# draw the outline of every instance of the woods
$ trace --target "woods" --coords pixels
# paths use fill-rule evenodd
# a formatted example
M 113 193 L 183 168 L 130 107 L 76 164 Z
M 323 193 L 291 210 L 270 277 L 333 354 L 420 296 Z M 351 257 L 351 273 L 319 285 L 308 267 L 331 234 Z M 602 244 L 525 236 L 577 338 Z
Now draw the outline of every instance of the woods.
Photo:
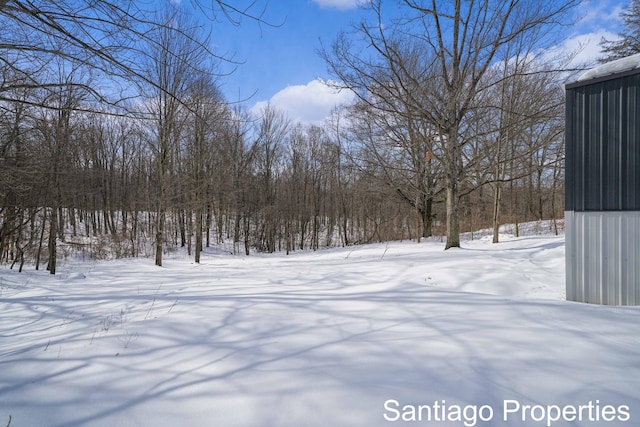
M 559 5 L 534 1 L 506 1 L 438 2 L 434 0 L 416 1 L 402 1 L 407 12 L 398 19 L 387 22 L 382 1 L 373 1 L 370 6 L 376 17 L 374 25 L 361 24 L 353 32 L 365 41 L 364 46 L 354 45 L 353 38 L 343 34 L 331 48 L 324 51 L 325 58 L 340 81 L 358 94 L 361 101 L 384 116 L 385 121 L 394 116 L 404 123 L 410 140 L 409 145 L 421 144 L 425 152 L 433 153 L 440 166 L 440 183 L 446 207 L 446 248 L 460 247 L 460 200 L 466 191 L 471 191 L 485 183 L 484 177 L 471 177 L 468 172 L 484 161 L 491 148 L 484 149 L 484 140 L 494 138 L 498 145 L 498 156 L 492 162 L 499 165 L 507 159 L 500 157 L 500 143 L 512 144 L 520 133 L 509 129 L 512 123 L 489 123 L 485 118 L 515 116 L 515 104 L 506 104 L 496 99 L 491 92 L 496 85 L 505 84 L 510 80 L 524 80 L 529 74 L 544 73 L 545 58 L 532 59 L 541 48 L 550 47 L 547 32 L 576 2 L 565 2 Z M 431 201 L 431 191 L 429 178 L 419 174 L 416 178 L 423 188 L 419 197 Z M 495 193 L 499 193 L 497 185 L 505 176 L 488 178 L 496 183 Z M 516 62 L 527 61 L 529 69 L 521 70 Z M 539 88 L 553 96 L 554 86 Z M 530 85 L 526 87 L 533 96 L 536 87 Z M 528 114 L 519 114 L 517 121 L 522 121 Z M 503 73 L 495 73 L 501 67 Z M 411 148 L 411 157 L 416 157 Z
M 0 261 L 20 269 L 27 263 L 56 273 L 56 259 L 75 253 L 92 258 L 153 257 L 160 267 L 165 254 L 183 246 L 198 263 L 204 248 L 215 244 L 235 253 L 290 251 L 445 235 L 447 248 L 460 246 L 460 232 L 494 226 L 496 243 L 498 224 L 563 217 L 563 69 L 565 58 L 546 58 L 540 50 L 553 44 L 548 31 L 576 4 L 549 5 L 526 1 L 433 2 L 402 1 L 405 13 L 400 20 L 388 20 L 382 0 L 371 3 L 370 20 L 341 35 L 321 53 L 341 87 L 357 94 L 355 103 L 337 108 L 323 124 L 294 123 L 270 104 L 259 112 L 228 102 L 222 93 L 217 65 L 230 59 L 214 52 L 208 33 L 181 9 L 173 6 L 151 12 L 137 9 L 132 2 L 90 2 L 75 12 L 69 3 L 0 2 L 0 21 L 16 31 L 2 37 L 0 108 Z M 206 9 L 230 19 L 239 16 L 261 21 L 260 11 L 214 2 Z M 47 44 L 26 45 L 25 30 L 37 26 Z

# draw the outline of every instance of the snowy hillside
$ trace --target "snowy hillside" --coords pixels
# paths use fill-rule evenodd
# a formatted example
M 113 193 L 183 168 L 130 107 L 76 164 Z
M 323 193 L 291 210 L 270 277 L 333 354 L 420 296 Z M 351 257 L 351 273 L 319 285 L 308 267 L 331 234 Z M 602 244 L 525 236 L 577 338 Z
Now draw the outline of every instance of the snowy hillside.
M 396 425 L 445 426 L 640 426 L 640 309 L 594 306 L 564 301 L 564 237 L 536 236 L 517 238 L 503 236 L 503 243 L 493 245 L 488 238 L 464 242 L 464 248 L 445 251 L 440 241 L 400 242 L 282 255 L 237 256 L 208 253 L 200 266 L 185 258 L 168 259 L 160 269 L 147 259 L 61 265 L 56 276 L 28 269 L 22 273 L 0 269 L 0 426 L 78 426 L 369 427 Z

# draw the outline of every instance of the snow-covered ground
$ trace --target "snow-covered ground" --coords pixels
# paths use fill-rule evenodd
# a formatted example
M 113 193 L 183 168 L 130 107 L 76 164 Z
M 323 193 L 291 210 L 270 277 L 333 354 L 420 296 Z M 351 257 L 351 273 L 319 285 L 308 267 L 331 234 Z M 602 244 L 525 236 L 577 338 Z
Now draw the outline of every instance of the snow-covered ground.
M 133 426 L 308 427 L 445 426 L 640 426 L 640 308 L 595 306 L 564 301 L 564 237 L 530 236 L 516 239 L 503 235 L 503 243 L 492 245 L 488 237 L 464 242 L 464 248 L 445 251 L 440 241 L 400 242 L 299 253 L 242 257 L 208 252 L 199 266 L 179 255 L 158 269 L 148 258 L 94 263 L 63 262 L 56 277 L 27 268 L 23 273 L 0 268 L 0 426 Z

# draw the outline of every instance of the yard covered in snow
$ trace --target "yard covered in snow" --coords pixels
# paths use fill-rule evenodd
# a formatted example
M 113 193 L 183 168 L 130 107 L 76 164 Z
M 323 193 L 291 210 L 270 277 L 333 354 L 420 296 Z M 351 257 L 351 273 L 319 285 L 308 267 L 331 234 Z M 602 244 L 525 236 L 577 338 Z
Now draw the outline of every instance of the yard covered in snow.
M 201 265 L 179 255 L 157 268 L 150 259 L 61 263 L 56 276 L 28 268 L 22 273 L 0 268 L 0 426 L 182 426 L 261 427 L 432 425 L 437 426 L 640 426 L 640 308 L 594 306 L 564 301 L 564 237 L 542 235 L 515 238 L 504 235 L 502 243 L 494 245 L 486 238 L 463 242 L 463 248 L 443 251 L 444 244 L 436 239 L 285 254 L 237 256 L 212 251 L 204 254 Z

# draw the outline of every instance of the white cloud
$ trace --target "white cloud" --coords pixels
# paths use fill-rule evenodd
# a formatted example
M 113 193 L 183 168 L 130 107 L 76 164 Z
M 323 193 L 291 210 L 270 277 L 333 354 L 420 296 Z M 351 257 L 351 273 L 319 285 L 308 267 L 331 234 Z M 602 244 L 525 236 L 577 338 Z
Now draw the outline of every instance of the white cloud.
M 579 9 L 577 26 L 598 26 L 614 24 L 621 24 L 621 13 L 623 9 L 622 5 L 617 2 L 614 3 L 600 0 L 583 0 Z
M 368 1 L 362 0 L 312 0 L 321 7 L 326 8 L 335 8 L 341 10 L 348 10 L 357 8 L 360 5 Z
M 617 33 L 622 30 L 623 24 L 621 14 L 626 1 L 616 0 L 583 0 L 579 9 L 574 35 L 563 42 L 558 48 L 566 52 L 578 52 L 575 58 L 572 62 L 573 65 L 593 65 L 602 54 L 600 44 L 603 38 L 610 41 L 619 39 L 620 37 Z
M 270 100 L 257 102 L 251 109 L 252 112 L 259 113 L 268 103 L 277 109 L 284 112 L 292 121 L 305 123 L 316 124 L 320 123 L 329 116 L 331 111 L 335 106 L 349 102 L 354 99 L 354 94 L 347 90 L 338 90 L 331 87 L 321 79 L 316 79 L 304 85 L 296 85 L 288 86 L 275 94 Z
M 567 39 L 549 51 L 550 56 L 566 54 L 570 54 L 575 55 L 570 65 L 576 67 L 585 66 L 590 66 L 594 65 L 602 54 L 600 43 L 603 38 L 609 40 L 617 40 L 619 36 L 607 30 L 601 29 L 593 32 L 575 35 Z

